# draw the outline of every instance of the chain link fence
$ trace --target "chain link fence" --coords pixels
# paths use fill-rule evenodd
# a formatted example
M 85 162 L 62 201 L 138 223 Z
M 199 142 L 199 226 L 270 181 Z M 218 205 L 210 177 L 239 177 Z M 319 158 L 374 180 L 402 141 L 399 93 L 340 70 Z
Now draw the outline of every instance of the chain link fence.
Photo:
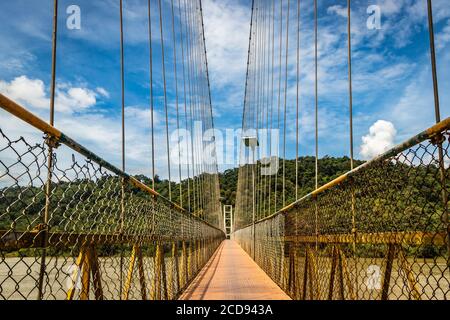
M 448 167 L 450 163 L 449 151 L 450 123 L 448 119 L 434 127 L 341 177 L 275 214 L 237 231 L 233 236 L 276 283 L 294 299 L 323 300 L 342 299 L 363 300 L 378 299 L 387 300 L 424 299 L 450 299 L 450 283 L 448 193 L 450 188 Z
M 44 142 L 32 144 L 24 138 L 11 137 L 0 127 L 0 300 L 37 299 L 125 300 L 132 299 L 176 299 L 212 255 L 224 237 L 224 232 L 190 214 L 133 178 L 122 172 L 19 107 L 14 104 L 14 109 L 26 115 L 27 122 L 47 133 Z

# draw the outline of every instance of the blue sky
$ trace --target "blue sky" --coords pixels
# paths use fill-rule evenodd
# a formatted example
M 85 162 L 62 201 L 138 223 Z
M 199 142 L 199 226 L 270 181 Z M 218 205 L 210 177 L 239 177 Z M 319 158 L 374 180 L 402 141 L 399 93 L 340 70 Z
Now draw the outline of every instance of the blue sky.
M 352 31 L 354 74 L 355 155 L 359 158 L 368 158 L 373 155 L 375 146 L 382 142 L 386 147 L 399 142 L 434 124 L 431 69 L 430 71 L 426 11 L 426 0 L 354 0 L 352 13 L 353 21 Z M 120 165 L 120 50 L 118 0 L 91 1 L 83 0 L 61 0 L 60 7 L 57 80 L 58 90 L 56 126 L 114 164 Z M 0 2 L 0 91 L 11 97 L 47 120 L 51 55 L 52 0 L 19 0 Z M 217 129 L 237 129 L 241 127 L 251 5 L 251 0 L 203 0 L 203 5 L 215 122 Z M 319 73 L 320 155 L 342 156 L 348 154 L 348 111 L 345 1 L 319 1 Z M 125 0 L 125 45 L 128 166 L 131 173 L 150 173 L 148 42 L 146 0 Z M 301 154 L 313 154 L 314 142 L 313 66 L 312 0 L 302 0 L 301 5 L 301 134 Z M 450 115 L 450 49 L 450 7 L 447 0 L 433 0 L 435 23 L 442 119 Z M 155 78 L 157 137 L 157 158 L 164 162 L 162 84 L 160 73 Z M 295 42 L 289 53 L 288 113 L 291 120 L 295 118 Z M 82 30 L 68 30 L 65 26 L 66 17 L 65 10 L 72 3 L 81 7 Z M 1 128 L 14 135 L 34 136 L 32 130 L 13 121 L 4 113 L 0 113 Z M 367 7 L 373 4 L 380 5 L 382 16 L 382 30 L 367 30 Z M 295 156 L 295 126 L 293 121 L 289 126 L 288 157 Z M 170 113 L 174 115 L 173 69 L 168 70 Z M 155 24 L 155 63 L 160 62 L 159 30 Z M 168 23 L 166 36 L 168 60 L 172 56 L 171 35 Z M 391 125 L 374 126 L 370 137 L 369 130 L 379 120 L 384 120 Z M 170 9 L 170 0 L 164 1 L 165 12 Z M 164 176 L 166 170 L 162 165 L 157 172 Z M 221 166 L 221 170 L 228 168 L 231 164 Z

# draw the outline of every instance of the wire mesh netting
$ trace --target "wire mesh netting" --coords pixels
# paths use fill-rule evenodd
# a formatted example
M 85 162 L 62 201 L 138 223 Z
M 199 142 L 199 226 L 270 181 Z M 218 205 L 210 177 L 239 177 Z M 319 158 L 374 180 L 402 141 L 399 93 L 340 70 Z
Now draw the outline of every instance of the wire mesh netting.
M 0 130 L 0 299 L 175 299 L 208 260 L 224 237 L 223 232 L 184 211 L 162 197 L 151 194 L 133 184 L 127 176 L 119 176 L 81 155 L 75 154 L 67 147 L 49 148 L 46 143 L 30 144 L 23 138 L 14 140 Z
M 279 286 L 296 299 L 450 299 L 450 291 L 448 195 L 449 187 L 449 131 L 445 129 L 431 138 L 417 139 L 408 147 L 393 150 L 382 157 L 367 163 L 346 175 L 342 182 L 303 198 L 285 210 L 237 231 L 233 236 Z

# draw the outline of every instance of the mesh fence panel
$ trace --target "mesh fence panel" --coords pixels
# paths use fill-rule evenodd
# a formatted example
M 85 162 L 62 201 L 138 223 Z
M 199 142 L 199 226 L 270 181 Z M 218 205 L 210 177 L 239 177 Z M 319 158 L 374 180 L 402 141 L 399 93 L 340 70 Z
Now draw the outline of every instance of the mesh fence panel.
M 416 299 L 450 299 L 448 192 L 450 188 L 448 167 L 449 161 L 449 131 L 445 130 L 430 140 L 416 141 L 414 146 L 405 148 L 400 152 L 371 162 L 350 173 L 342 182 L 315 194 L 305 197 L 286 210 L 256 223 L 254 233 L 252 225 L 237 231 L 233 236 L 279 286 L 295 299 L 389 299 L 393 300 Z
M 80 154 L 75 154 L 65 145 L 50 150 L 46 143 L 30 144 L 23 138 L 13 140 L 0 130 L 0 299 L 175 299 L 204 265 L 223 239 L 223 232 L 178 208 L 167 200 L 135 186 L 125 175 L 121 177 Z M 51 161 L 47 158 L 51 150 Z

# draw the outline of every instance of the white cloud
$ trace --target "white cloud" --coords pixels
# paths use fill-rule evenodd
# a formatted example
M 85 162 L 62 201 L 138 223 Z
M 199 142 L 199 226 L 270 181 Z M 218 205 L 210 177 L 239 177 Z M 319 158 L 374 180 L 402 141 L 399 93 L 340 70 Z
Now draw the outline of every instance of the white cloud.
M 13 100 L 30 108 L 37 109 L 48 109 L 50 104 L 49 94 L 47 93 L 44 82 L 39 79 L 31 79 L 24 75 L 22 75 L 9 82 L 0 80 L 0 92 Z M 87 88 L 72 87 L 68 84 L 62 84 L 57 86 L 55 106 L 57 112 L 68 113 L 73 113 L 88 109 L 97 103 L 97 93 Z
M 99 88 L 96 88 L 96 92 L 102 96 L 107 98 L 111 97 L 110 96 L 109 92 L 105 89 L 101 87 L 97 87 Z
M 66 92 L 58 90 L 56 98 L 56 108 L 58 108 L 58 111 L 63 112 L 69 113 L 78 112 L 89 108 L 95 105 L 97 101 L 95 92 L 88 89 L 82 88 L 71 88 Z
M 362 137 L 362 142 L 361 149 L 360 153 L 362 157 L 366 159 L 370 159 L 375 157 L 383 153 L 393 147 L 395 143 L 395 139 L 397 134 L 395 127 L 391 122 L 383 120 L 379 120 L 370 127 L 368 135 Z
M 121 112 L 114 113 L 111 108 L 106 112 L 90 112 L 90 108 L 96 106 L 101 89 L 91 90 L 87 88 L 72 87 L 66 83 L 60 83 L 57 89 L 55 126 L 60 129 L 66 134 L 112 164 L 119 166 L 121 159 Z M 135 174 L 145 174 L 150 175 L 151 142 L 151 113 L 148 107 L 129 106 L 125 108 L 126 124 L 127 173 Z M 30 79 L 26 76 L 21 76 L 9 82 L 0 80 L 0 92 L 27 108 L 32 112 L 43 119 L 47 119 L 49 106 L 48 87 L 41 79 Z M 0 110 L 0 117 L 1 129 L 10 139 L 16 139 L 22 136 L 29 144 L 42 143 L 42 135 L 35 129 L 13 116 Z M 163 118 L 156 110 L 154 114 L 155 138 L 156 172 L 163 177 L 167 177 L 167 171 L 165 133 L 161 126 Z M 58 149 L 59 166 L 63 168 L 70 165 L 72 151 L 63 146 Z M 175 172 L 175 168 L 171 169 Z
M 214 84 L 217 86 L 231 85 L 236 84 L 236 79 L 239 79 L 238 86 L 243 87 L 241 80 L 245 75 L 247 59 L 248 43 L 251 10 L 247 5 L 243 5 L 236 1 L 210 0 L 206 0 L 204 4 L 205 33 L 207 45 L 209 64 Z
M 390 15 L 398 14 L 401 10 L 406 4 L 409 4 L 409 0 L 381 0 L 383 1 L 378 1 L 377 4 L 381 7 L 382 13 L 389 16 Z
M 339 16 L 347 18 L 347 10 L 346 8 L 339 5 L 334 5 L 327 8 L 327 12 L 328 14 L 332 14 L 333 13 L 338 15 Z
M 20 103 L 23 103 L 29 106 L 42 109 L 49 108 L 49 100 L 46 96 L 44 81 L 30 79 L 25 76 L 21 76 L 16 78 L 10 82 L 0 81 L 0 92 L 12 99 Z
M 436 45 L 438 49 L 444 49 L 449 42 L 450 44 L 450 19 L 446 21 L 448 22 L 447 23 L 440 33 L 439 32 L 436 36 Z

